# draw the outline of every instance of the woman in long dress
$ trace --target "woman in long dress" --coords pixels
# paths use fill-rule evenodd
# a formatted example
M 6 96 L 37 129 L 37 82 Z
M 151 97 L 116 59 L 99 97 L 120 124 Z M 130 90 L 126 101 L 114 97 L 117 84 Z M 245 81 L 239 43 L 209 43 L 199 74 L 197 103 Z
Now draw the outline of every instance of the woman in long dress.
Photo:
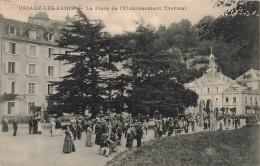
M 72 133 L 70 131 L 68 126 L 67 129 L 65 132 L 65 138 L 63 148 L 63 152 L 66 153 L 75 152 L 75 148 L 72 137 Z
M 133 125 L 131 125 L 129 129 L 128 127 L 127 134 L 126 147 L 131 148 L 133 147 L 133 141 L 135 137 L 135 130 Z
M 154 131 L 154 138 L 159 138 L 159 128 L 157 122 L 155 122 Z
M 38 119 L 38 129 L 37 130 L 38 134 L 42 134 L 42 128 L 40 119 Z
M 4 116 L 2 120 L 2 132 L 8 132 L 8 121 L 6 117 Z
M 93 131 L 89 123 L 86 127 L 86 139 L 85 146 L 87 147 L 91 147 L 92 145 L 91 139 L 92 141 L 91 136 L 93 132 Z

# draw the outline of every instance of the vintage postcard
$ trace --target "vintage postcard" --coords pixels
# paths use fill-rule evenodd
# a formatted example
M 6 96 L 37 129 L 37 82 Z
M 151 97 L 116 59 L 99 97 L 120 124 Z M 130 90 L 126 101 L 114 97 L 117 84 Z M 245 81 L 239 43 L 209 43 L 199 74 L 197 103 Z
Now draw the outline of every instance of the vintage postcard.
M 145 165 L 149 166 L 194 165 L 259 165 L 260 72 L 259 65 L 259 1 L 213 0 L 46 0 L 0 0 L 0 114 L 1 120 L 0 129 L 0 166 L 72 166 L 98 166 Z

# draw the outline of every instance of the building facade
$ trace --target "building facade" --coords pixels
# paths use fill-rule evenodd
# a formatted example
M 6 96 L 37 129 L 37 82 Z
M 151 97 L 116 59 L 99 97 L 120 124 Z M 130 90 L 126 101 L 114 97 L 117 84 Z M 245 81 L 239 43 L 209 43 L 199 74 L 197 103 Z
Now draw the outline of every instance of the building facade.
M 212 108 L 219 110 L 220 113 L 230 114 L 234 113 L 239 114 L 259 114 L 259 102 L 260 97 L 259 88 L 259 74 L 254 74 L 252 79 L 246 79 L 249 77 L 244 76 L 251 72 L 255 73 L 260 72 L 252 69 L 247 72 L 241 76 L 234 80 L 224 75 L 219 71 L 217 69 L 217 65 L 215 62 L 215 58 L 212 53 L 209 57 L 209 61 L 208 70 L 203 75 L 203 76 L 189 83 L 186 83 L 184 86 L 196 92 L 199 96 L 198 103 L 198 107 L 191 107 L 187 109 L 187 112 L 196 113 L 200 112 L 204 114 L 207 109 L 212 110 Z
M 60 48 L 56 41 L 58 39 L 60 30 L 67 22 L 61 23 L 49 19 L 46 13 L 40 13 L 33 17 L 29 18 L 28 23 L 8 19 L 0 15 L 0 93 L 1 97 L 0 106 L 0 113 L 10 118 L 17 115 L 21 117 L 31 116 L 33 114 L 32 110 L 32 106 L 37 106 L 41 107 L 41 110 L 45 110 L 47 105 L 46 100 L 46 96 L 55 92 L 55 87 L 48 81 L 59 81 L 61 77 L 67 74 L 68 66 L 63 65 L 62 62 L 54 60 L 54 55 L 57 54 L 64 53 L 71 48 Z

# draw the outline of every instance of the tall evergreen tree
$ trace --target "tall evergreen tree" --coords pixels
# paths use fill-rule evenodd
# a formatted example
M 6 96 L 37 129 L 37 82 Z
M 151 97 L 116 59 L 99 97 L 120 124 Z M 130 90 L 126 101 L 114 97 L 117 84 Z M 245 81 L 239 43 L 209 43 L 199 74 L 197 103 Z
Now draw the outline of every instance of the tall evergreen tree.
M 55 59 L 63 62 L 67 65 L 73 66 L 69 70 L 67 75 L 62 78 L 62 81 L 56 82 L 52 82 L 57 88 L 57 93 L 47 97 L 48 105 L 47 111 L 50 113 L 56 113 L 60 115 L 64 113 L 84 114 L 85 110 L 89 110 L 93 117 L 102 109 L 106 107 L 106 103 L 104 99 L 108 96 L 108 84 L 113 78 L 106 77 L 106 71 L 113 72 L 117 71 L 117 69 L 112 62 L 118 60 L 116 57 L 119 51 L 112 45 L 113 41 L 110 37 L 103 32 L 104 25 L 102 21 L 98 20 L 91 20 L 86 17 L 86 15 L 78 8 L 77 20 L 62 30 L 62 36 L 59 41 L 59 47 L 72 47 L 72 50 L 63 54 L 58 55 Z
M 184 86 L 172 79 L 179 72 L 182 65 L 173 65 L 176 64 L 181 63 L 180 59 L 177 54 L 163 50 L 158 49 L 158 47 L 154 47 L 154 43 L 158 38 L 153 27 L 149 25 L 145 26 L 142 22 L 138 27 L 135 33 L 130 34 L 129 45 L 126 49 L 131 50 L 132 53 L 128 55 L 130 55 L 131 63 L 125 65 L 130 69 L 132 78 L 132 91 L 130 91 L 131 106 L 131 111 L 133 115 L 142 114 L 151 114 L 158 110 L 161 114 L 169 115 L 175 112 L 177 108 L 185 108 L 189 106 L 197 104 L 197 97 L 198 97 L 196 93 L 185 90 Z M 191 96 L 196 100 L 189 100 L 187 103 L 182 96 Z

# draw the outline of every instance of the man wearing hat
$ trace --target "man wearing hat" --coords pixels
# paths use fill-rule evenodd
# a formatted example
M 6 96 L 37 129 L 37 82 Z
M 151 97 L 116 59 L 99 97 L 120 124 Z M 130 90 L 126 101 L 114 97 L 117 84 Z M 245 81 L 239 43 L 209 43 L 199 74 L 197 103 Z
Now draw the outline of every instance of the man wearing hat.
M 95 144 L 100 145 L 100 141 L 102 133 L 102 127 L 101 122 L 98 118 L 97 123 L 95 127 L 95 132 L 96 136 L 95 140 Z
M 141 147 L 141 140 L 143 136 L 143 132 L 141 122 L 138 122 L 138 125 L 137 123 L 135 131 L 136 133 L 137 147 Z

